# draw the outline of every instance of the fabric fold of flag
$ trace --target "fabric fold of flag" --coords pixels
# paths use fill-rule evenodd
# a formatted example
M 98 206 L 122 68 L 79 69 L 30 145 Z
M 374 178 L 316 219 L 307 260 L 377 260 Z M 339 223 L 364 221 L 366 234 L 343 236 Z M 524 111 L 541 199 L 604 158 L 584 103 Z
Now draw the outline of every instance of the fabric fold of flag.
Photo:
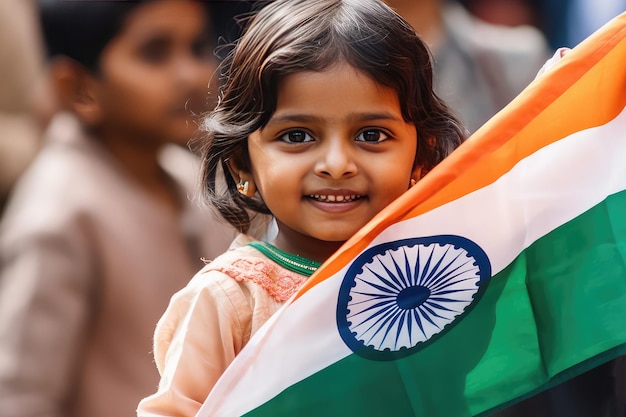
M 415 186 L 367 224 L 311 277 L 302 289 L 254 336 L 216 385 L 197 416 L 268 416 L 474 416 L 487 414 L 564 381 L 626 352 L 626 150 L 626 13 L 616 18 L 568 53 Z

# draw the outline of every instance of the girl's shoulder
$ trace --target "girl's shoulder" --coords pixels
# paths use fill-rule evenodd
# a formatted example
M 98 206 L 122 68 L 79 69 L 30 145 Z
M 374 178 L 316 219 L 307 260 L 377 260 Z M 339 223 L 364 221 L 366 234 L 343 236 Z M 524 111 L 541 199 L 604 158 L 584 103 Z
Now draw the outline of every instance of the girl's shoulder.
M 194 278 L 200 286 L 206 285 L 207 274 L 212 274 L 214 271 L 227 276 L 237 283 L 259 285 L 277 302 L 284 302 L 296 292 L 308 277 L 296 273 L 286 269 L 264 255 L 256 249 L 247 244 L 254 240 L 246 235 L 238 235 L 228 251 L 211 261 L 204 261 L 208 262 Z

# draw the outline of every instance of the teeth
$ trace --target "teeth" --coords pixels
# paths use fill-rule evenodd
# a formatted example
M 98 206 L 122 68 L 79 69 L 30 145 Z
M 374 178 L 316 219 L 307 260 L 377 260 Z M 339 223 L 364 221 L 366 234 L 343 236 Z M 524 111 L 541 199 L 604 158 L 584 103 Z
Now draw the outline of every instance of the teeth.
M 361 197 L 357 195 L 310 195 L 309 197 L 320 201 L 331 202 L 348 202 L 353 201 Z

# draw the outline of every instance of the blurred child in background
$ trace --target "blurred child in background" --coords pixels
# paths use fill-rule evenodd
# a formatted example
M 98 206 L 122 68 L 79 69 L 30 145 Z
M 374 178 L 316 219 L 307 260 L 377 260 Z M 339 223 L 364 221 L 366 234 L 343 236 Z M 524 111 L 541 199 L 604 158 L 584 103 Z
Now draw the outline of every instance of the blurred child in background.
M 191 0 L 153 0 L 117 2 L 42 0 L 39 8 L 47 52 L 50 56 L 49 75 L 58 113 L 52 119 L 41 151 L 17 184 L 0 226 L 0 415 L 4 417 L 121 417 L 134 415 L 137 402 L 156 388 L 159 378 L 151 359 L 153 328 L 172 295 L 202 266 L 201 257 L 210 259 L 227 249 L 235 231 L 189 201 L 198 171 L 196 158 L 185 147 L 197 128 L 195 117 L 213 106 L 209 86 L 217 63 L 213 53 L 216 37 L 210 25 L 210 3 Z

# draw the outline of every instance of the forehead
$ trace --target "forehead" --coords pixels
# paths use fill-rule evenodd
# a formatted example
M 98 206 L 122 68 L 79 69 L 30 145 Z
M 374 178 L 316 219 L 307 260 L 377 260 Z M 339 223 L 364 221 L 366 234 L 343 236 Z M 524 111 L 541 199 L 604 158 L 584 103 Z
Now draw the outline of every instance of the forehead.
M 200 2 L 193 0 L 155 0 L 143 3 L 138 6 L 127 15 L 125 19 L 119 35 L 121 37 L 143 38 L 153 36 L 156 34 L 170 34 L 177 33 L 194 35 L 200 32 L 208 29 L 208 11 Z
M 277 103 L 275 115 L 284 112 L 298 112 L 319 115 L 329 117 L 344 115 L 351 113 L 371 112 L 383 112 L 390 113 L 401 118 L 401 108 L 397 92 L 393 89 L 377 82 L 368 75 L 360 70 L 345 63 L 340 63 L 322 71 L 305 71 L 293 73 L 283 77 L 278 85 L 277 94 Z

